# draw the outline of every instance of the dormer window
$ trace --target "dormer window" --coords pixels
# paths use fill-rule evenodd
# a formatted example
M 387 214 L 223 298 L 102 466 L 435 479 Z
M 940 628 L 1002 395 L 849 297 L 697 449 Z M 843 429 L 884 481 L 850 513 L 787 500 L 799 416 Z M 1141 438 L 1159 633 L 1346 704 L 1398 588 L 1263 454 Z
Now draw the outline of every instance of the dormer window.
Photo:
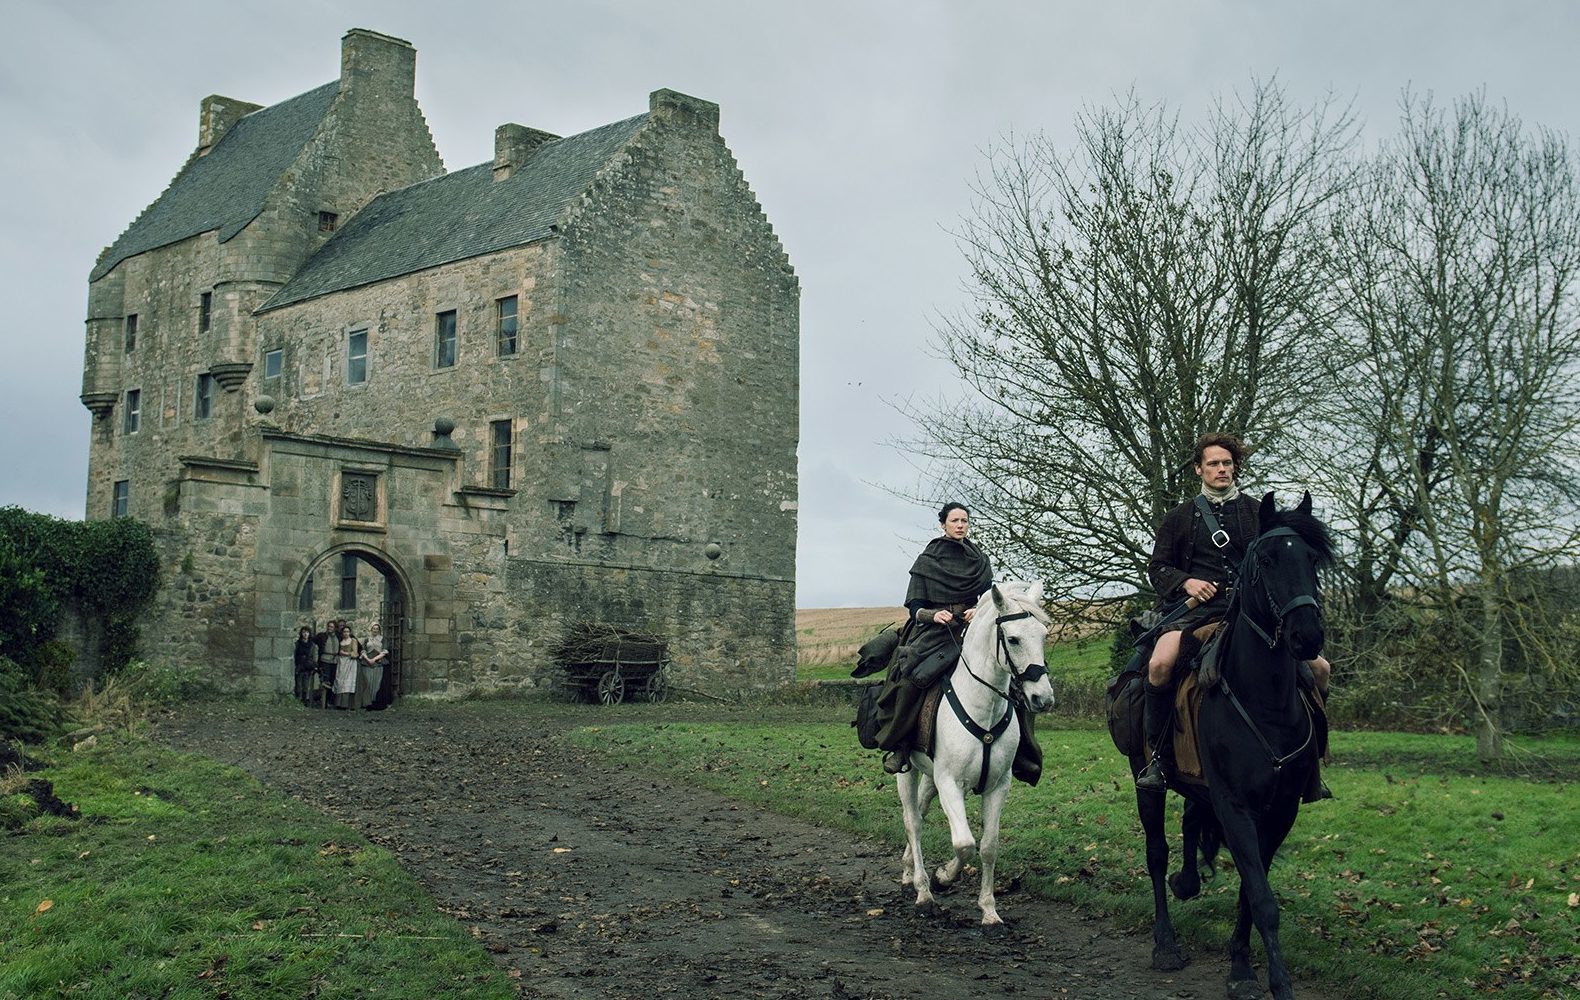
M 319 211 L 318 216 L 318 228 L 320 232 L 328 233 L 336 230 L 338 221 L 338 217 L 337 213 L 329 211 Z

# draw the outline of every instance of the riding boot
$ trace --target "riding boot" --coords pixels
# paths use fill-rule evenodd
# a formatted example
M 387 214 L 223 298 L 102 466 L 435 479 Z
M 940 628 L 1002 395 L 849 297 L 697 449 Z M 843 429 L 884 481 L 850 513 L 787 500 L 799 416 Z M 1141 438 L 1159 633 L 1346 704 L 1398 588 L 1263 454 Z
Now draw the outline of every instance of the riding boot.
M 885 772 L 892 775 L 904 774 L 912 769 L 909 759 L 910 747 L 906 745 L 884 753 L 882 760 L 882 765 Z
M 1146 743 L 1153 750 L 1145 769 L 1136 777 L 1136 787 L 1144 789 L 1161 791 L 1167 787 L 1161 758 L 1165 742 L 1169 737 L 1169 730 L 1173 712 L 1173 685 L 1154 686 L 1149 679 L 1143 682 L 1144 692 L 1143 714 Z
M 1310 776 L 1302 795 L 1302 802 L 1308 804 L 1327 799 L 1334 798 L 1333 794 L 1322 779 L 1320 771 L 1321 767 L 1320 760 L 1311 771 Z
M 1310 699 L 1313 717 L 1318 756 L 1302 795 L 1302 802 L 1307 804 L 1333 798 L 1333 794 L 1321 777 L 1321 766 L 1328 749 L 1328 727 L 1325 706 L 1328 692 L 1312 684 L 1313 695 Z

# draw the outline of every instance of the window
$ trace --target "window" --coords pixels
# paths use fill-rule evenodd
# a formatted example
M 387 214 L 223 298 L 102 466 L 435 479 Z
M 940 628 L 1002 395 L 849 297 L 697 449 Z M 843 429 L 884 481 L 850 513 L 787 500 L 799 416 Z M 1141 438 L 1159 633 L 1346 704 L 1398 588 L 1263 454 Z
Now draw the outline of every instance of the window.
M 140 390 L 132 389 L 125 392 L 124 423 L 123 428 L 125 434 L 134 434 L 139 430 L 140 422 Z
M 333 232 L 337 227 L 338 217 L 337 213 L 329 211 L 319 211 L 318 216 L 318 228 L 320 232 Z
M 351 553 L 343 553 L 341 563 L 340 596 L 339 608 L 343 610 L 352 610 L 356 609 L 357 575 L 358 559 L 356 555 Z
M 138 314 L 129 314 L 125 317 L 124 336 L 124 351 L 130 353 L 135 350 L 138 327 Z
M 457 344 L 456 329 L 456 313 L 452 310 L 436 314 L 436 337 L 435 368 L 453 367 L 456 362 Z
M 491 457 L 490 466 L 492 487 L 500 489 L 510 489 L 512 440 L 512 421 L 508 420 L 491 421 Z
M 278 349 L 265 352 L 263 378 L 268 379 L 276 378 L 281 375 L 283 359 L 283 350 Z
M 197 377 L 194 399 L 194 418 L 199 419 L 206 419 L 212 415 L 213 402 L 214 378 L 210 373 L 200 373 Z
M 518 299 L 515 295 L 496 300 L 498 340 L 498 354 L 502 357 L 515 355 L 517 351 L 517 329 Z
M 310 573 L 304 581 L 298 604 L 298 612 L 311 613 L 314 608 L 314 575 Z
M 112 493 L 111 517 L 124 517 L 128 515 L 129 499 L 129 480 L 114 481 Z
M 199 319 L 199 333 L 206 333 L 210 331 L 212 323 L 212 292 L 203 292 L 200 296 Z
M 368 380 L 368 332 L 364 330 L 351 331 L 348 337 L 347 380 L 348 384 L 362 384 Z

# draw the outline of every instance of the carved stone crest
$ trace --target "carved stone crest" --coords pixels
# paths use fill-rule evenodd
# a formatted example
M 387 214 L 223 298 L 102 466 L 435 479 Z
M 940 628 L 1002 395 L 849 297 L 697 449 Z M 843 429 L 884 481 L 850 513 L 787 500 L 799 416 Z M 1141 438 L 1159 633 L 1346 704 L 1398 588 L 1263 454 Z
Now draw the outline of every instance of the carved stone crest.
M 370 522 L 377 520 L 376 475 L 345 472 L 342 473 L 341 514 L 342 519 Z

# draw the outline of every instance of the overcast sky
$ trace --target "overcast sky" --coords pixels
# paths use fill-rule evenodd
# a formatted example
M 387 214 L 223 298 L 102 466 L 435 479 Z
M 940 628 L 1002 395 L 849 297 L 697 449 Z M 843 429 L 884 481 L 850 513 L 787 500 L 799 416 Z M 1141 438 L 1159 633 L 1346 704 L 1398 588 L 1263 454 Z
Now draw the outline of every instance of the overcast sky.
M 803 607 L 898 604 L 918 545 L 935 531 L 935 505 L 901 501 L 877 483 L 912 492 L 915 462 L 889 444 L 911 430 L 893 403 L 957 393 L 949 368 L 931 356 L 937 319 L 963 305 L 962 261 L 949 231 L 971 207 L 970 185 L 987 149 L 1012 131 L 1068 138 L 1075 113 L 1133 87 L 1144 100 L 1167 100 L 1187 122 L 1198 119 L 1213 97 L 1276 75 L 1299 106 L 1332 92 L 1353 101 L 1373 137 L 1391 132 L 1404 87 L 1450 99 L 1479 88 L 1524 118 L 1575 137 L 1580 116 L 1580 4 L 1438 0 L 1411 2 L 924 2 L 686 0 L 676 3 L 343 0 L 195 3 L 3 0 L 0 21 L 6 52 L 0 71 L 0 300 L 8 304 L 0 336 L 0 502 L 69 517 L 82 517 L 90 417 L 79 401 L 88 270 L 98 254 L 165 188 L 196 143 L 199 100 L 210 93 L 268 105 L 338 78 L 340 36 L 357 26 L 405 38 L 418 49 L 417 94 L 448 170 L 491 160 L 493 128 L 508 120 L 566 135 L 646 111 L 649 91 L 668 87 L 721 104 L 721 130 L 789 253 L 803 287 L 798 603 Z

